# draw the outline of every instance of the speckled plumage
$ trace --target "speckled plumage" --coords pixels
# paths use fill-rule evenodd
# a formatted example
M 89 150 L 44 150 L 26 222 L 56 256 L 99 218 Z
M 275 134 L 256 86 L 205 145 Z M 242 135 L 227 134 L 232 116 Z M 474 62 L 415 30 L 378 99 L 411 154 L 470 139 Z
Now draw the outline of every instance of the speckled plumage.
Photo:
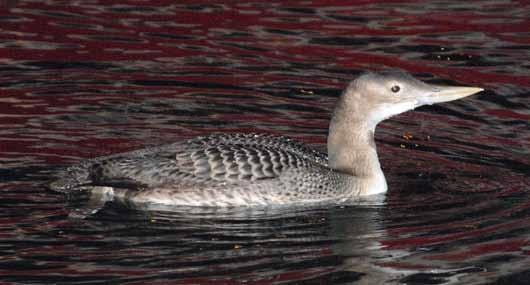
M 215 134 L 208 136 L 195 138 L 187 141 L 89 160 L 66 169 L 61 179 L 52 183 L 51 188 L 57 191 L 68 192 L 76 189 L 86 189 L 86 186 L 111 186 L 114 196 L 127 202 L 203 206 L 233 206 L 320 202 L 330 199 L 342 199 L 352 195 L 338 185 L 348 183 L 347 175 L 328 169 L 326 155 L 285 137 L 260 134 Z

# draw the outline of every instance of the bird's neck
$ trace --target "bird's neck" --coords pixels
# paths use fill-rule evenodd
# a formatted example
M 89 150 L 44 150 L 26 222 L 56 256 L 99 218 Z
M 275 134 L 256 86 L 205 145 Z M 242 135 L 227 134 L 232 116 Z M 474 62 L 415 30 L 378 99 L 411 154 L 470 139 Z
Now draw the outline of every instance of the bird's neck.
M 351 102 L 350 101 L 347 105 L 343 96 L 339 101 L 333 115 L 330 125 L 327 145 L 329 166 L 333 169 L 353 176 L 363 182 L 363 189 L 359 189 L 360 195 L 366 195 L 384 192 L 387 190 L 386 181 L 379 162 L 374 137 L 375 127 L 378 122 L 374 122 L 367 117 L 366 110 L 362 110 L 362 107 Z

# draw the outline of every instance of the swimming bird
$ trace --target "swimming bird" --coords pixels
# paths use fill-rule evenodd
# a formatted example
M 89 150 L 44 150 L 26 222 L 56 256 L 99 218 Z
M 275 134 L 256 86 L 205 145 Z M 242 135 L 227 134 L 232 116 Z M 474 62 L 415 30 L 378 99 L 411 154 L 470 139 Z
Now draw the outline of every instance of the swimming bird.
M 49 185 L 51 189 L 62 192 L 73 192 L 77 190 L 99 191 L 103 200 L 117 200 L 134 204 L 149 203 L 180 206 L 204 206 L 219 207 L 324 203 L 342 203 L 356 198 L 387 192 L 387 183 L 379 162 L 374 139 L 374 134 L 377 124 L 390 117 L 421 106 L 456 100 L 484 90 L 476 87 L 458 87 L 431 85 L 418 80 L 405 72 L 369 72 L 361 75 L 350 83 L 340 97 L 332 115 L 327 142 L 327 155 L 305 146 L 301 143 L 285 137 L 263 134 L 214 134 L 156 147 L 92 159 L 67 168 L 58 180 Z

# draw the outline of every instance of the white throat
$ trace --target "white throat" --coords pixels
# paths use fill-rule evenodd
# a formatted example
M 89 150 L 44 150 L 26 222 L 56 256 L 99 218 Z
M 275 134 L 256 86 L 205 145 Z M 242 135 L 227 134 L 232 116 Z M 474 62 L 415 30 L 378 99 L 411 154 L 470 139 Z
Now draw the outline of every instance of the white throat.
M 374 137 L 376 122 L 365 117 L 359 116 L 360 113 L 344 105 L 344 100 L 341 99 L 335 110 L 330 125 L 327 145 L 328 151 L 329 166 L 333 169 L 353 176 L 357 181 L 356 186 L 358 195 L 369 195 L 387 192 L 387 186 L 385 178 L 378 159 Z

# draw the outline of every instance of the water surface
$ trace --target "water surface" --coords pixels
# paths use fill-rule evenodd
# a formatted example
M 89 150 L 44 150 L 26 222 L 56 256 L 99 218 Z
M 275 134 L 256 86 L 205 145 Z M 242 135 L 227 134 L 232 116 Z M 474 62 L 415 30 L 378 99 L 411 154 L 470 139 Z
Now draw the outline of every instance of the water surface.
M 99 1 L 2 1 L 0 11 L 0 208 L 0 282 L 7 284 L 378 284 L 383 282 L 413 284 L 526 284 L 530 278 L 530 111 L 530 5 L 524 1 L 442 1 L 426 4 L 422 1 L 360 1 L 355 4 L 338 1 L 300 1 L 233 4 L 161 1 L 120 1 L 121 5 Z M 68 219 L 68 213 L 86 202 L 82 197 L 70 200 L 42 186 L 61 167 L 88 158 L 162 144 L 214 132 L 268 132 L 292 137 L 324 150 L 330 111 L 345 84 L 364 70 L 403 69 L 430 83 L 482 86 L 487 91 L 464 100 L 427 107 L 392 118 L 379 126 L 376 136 L 381 162 L 390 186 L 385 204 L 322 208 L 213 210 L 173 209 L 135 210 L 112 204 L 85 220 Z

